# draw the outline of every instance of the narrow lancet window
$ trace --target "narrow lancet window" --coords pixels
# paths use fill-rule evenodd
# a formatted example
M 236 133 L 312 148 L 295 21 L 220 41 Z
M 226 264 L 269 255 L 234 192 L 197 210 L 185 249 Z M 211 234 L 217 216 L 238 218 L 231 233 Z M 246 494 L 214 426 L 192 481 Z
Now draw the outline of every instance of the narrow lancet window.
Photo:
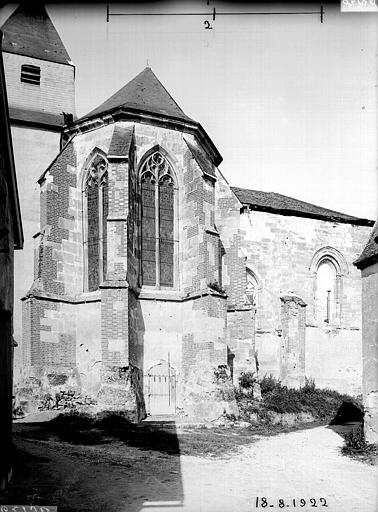
M 86 252 L 87 258 L 87 291 L 93 291 L 97 290 L 101 282 L 105 279 L 106 273 L 107 249 L 107 242 L 106 221 L 108 214 L 108 196 L 107 169 L 105 160 L 98 155 L 93 161 L 88 172 L 85 184 L 87 228 L 87 248 Z
M 159 233 L 160 269 L 160 285 L 173 287 L 174 243 L 174 196 L 173 181 L 170 176 L 165 175 L 159 182 Z
M 318 319 L 327 323 L 329 323 L 334 319 L 335 313 L 335 297 L 336 271 L 334 266 L 330 260 L 323 260 L 319 265 L 317 273 L 317 295 L 316 299 L 317 315 Z
M 152 286 L 156 285 L 156 218 L 155 197 L 155 179 L 152 173 L 147 172 L 142 177 L 142 224 L 141 228 L 142 232 L 142 270 L 143 284 Z
M 99 204 L 99 189 L 96 183 L 94 182 L 88 184 L 87 193 L 87 209 L 88 227 L 87 246 L 88 268 L 88 290 L 92 291 L 97 289 L 99 284 L 99 260 L 100 256 L 99 251 L 99 244 L 100 240 L 99 231 L 99 220 L 98 216 Z
M 246 270 L 246 284 L 245 293 L 247 301 L 248 302 L 253 306 L 257 307 L 258 284 L 257 280 L 253 272 L 248 268 Z

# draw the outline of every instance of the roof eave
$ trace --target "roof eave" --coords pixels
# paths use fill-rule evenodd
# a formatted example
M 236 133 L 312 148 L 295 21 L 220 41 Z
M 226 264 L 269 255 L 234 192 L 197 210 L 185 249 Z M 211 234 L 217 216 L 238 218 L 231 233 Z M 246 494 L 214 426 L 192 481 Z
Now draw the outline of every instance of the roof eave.
M 190 133 L 197 137 L 204 148 L 210 156 L 215 166 L 219 165 L 223 159 L 216 147 L 209 136 L 200 123 L 189 119 L 187 121 L 182 119 L 151 112 L 127 108 L 122 106 L 103 113 L 85 117 L 75 121 L 70 125 L 64 128 L 64 134 L 68 136 L 74 133 L 80 133 L 92 130 L 113 122 L 122 121 L 139 122 L 149 124 L 154 124 L 160 126 Z
M 75 70 L 75 65 L 71 60 L 50 58 L 38 56 L 38 57 L 31 55 L 25 54 L 27 53 L 20 51 L 22 50 L 12 50 L 8 48 L 4 48 L 2 53 L 7 53 L 17 55 L 19 55 L 23 57 L 27 57 L 39 60 L 48 62 L 52 62 L 56 64 L 66 65 L 74 68 Z
M 359 258 L 353 262 L 353 265 L 357 267 L 360 271 L 378 262 L 378 254 L 374 254 L 374 255 L 364 258 L 361 259 Z
M 257 205 L 249 202 L 244 202 L 239 200 L 243 207 L 249 208 L 254 211 L 261 211 L 286 216 L 292 216 L 308 218 L 322 220 L 330 222 L 344 223 L 349 224 L 363 226 L 374 226 L 374 220 L 356 218 L 354 219 L 347 219 L 342 217 L 334 216 L 329 216 L 318 214 L 289 209 L 282 209 L 266 206 Z
M 42 122 L 18 118 L 10 115 L 10 121 L 11 125 L 26 126 L 33 128 L 54 131 L 58 133 L 62 131 L 64 124 L 59 124 L 47 122 Z

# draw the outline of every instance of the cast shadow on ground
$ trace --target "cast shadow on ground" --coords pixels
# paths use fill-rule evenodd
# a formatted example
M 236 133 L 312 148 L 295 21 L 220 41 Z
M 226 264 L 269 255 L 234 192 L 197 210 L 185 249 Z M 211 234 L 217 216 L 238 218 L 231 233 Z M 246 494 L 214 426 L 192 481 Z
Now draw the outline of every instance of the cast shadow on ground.
M 110 512 L 137 512 L 151 509 L 158 510 L 160 505 L 178 507 L 182 506 L 184 496 L 181 473 L 179 442 L 174 421 L 165 421 L 163 426 L 133 425 L 123 419 L 105 418 L 92 426 L 84 423 L 63 427 L 64 419 L 55 421 L 30 424 L 16 424 L 14 438 L 17 451 L 17 459 L 13 479 L 8 489 L 0 494 L 0 504 L 21 504 L 54 505 L 58 507 L 59 512 L 105 511 Z

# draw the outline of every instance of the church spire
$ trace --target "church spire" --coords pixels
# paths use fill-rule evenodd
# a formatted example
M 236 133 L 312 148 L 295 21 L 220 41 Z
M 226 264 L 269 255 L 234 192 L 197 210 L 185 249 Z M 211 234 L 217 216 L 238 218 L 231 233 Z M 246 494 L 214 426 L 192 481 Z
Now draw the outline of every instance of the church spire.
M 39 1 L 23 1 L 8 19 L 1 28 L 4 34 L 3 38 L 2 47 L 3 52 L 7 52 L 63 64 L 72 64 L 71 60 L 46 10 L 43 2 Z

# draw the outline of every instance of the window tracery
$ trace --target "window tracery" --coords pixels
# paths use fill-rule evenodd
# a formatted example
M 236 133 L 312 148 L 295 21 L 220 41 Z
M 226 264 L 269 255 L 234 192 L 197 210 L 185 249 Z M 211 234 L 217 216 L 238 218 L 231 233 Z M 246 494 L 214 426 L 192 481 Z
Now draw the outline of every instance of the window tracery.
M 175 251 L 174 228 L 175 194 L 175 184 L 173 172 L 167 160 L 160 152 L 156 151 L 145 160 L 141 172 L 141 249 L 142 281 L 144 285 L 170 287 L 174 287 L 174 255 Z
M 106 220 L 108 215 L 108 186 L 107 163 L 102 156 L 97 155 L 92 161 L 86 175 L 84 186 L 84 190 L 86 201 L 86 241 L 87 245 L 86 252 L 87 286 L 87 291 L 94 291 L 98 289 L 100 282 L 106 277 L 107 253 L 107 224 Z

